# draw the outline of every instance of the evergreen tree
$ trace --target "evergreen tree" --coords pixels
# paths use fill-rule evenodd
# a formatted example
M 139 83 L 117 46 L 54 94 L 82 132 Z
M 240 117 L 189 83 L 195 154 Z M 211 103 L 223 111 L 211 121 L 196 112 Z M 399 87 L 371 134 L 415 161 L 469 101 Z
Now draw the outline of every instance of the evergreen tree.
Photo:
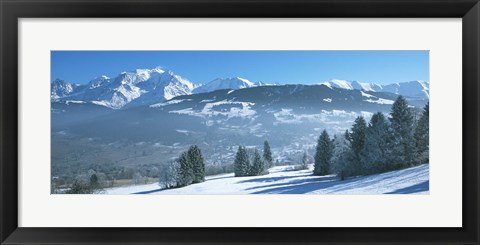
M 366 127 L 367 127 L 365 119 L 361 116 L 359 116 L 355 120 L 351 130 L 352 131 L 349 136 L 351 144 L 351 147 L 356 157 L 359 157 L 365 145 L 365 139 Z
M 333 140 L 332 163 L 332 171 L 343 181 L 346 177 L 354 175 L 352 170 L 353 154 L 350 145 L 350 141 L 347 139 L 346 134 L 335 135 Z
M 326 130 L 323 130 L 318 140 L 316 150 L 315 158 L 314 171 L 314 175 L 327 175 L 331 173 L 330 170 L 330 166 L 332 154 L 332 148 L 330 138 Z
M 245 148 L 239 145 L 234 162 L 234 171 L 235 177 L 247 176 L 249 171 L 250 165 L 250 164 L 247 152 Z
M 304 151 L 301 162 L 302 168 L 303 169 L 308 169 L 308 156 L 306 151 Z
M 255 149 L 252 162 L 251 170 L 249 173 L 249 175 L 254 176 L 256 176 L 265 174 L 265 167 L 264 162 L 261 157 L 259 151 L 256 149 Z
M 390 157 L 392 145 L 392 137 L 388 121 L 384 114 L 380 112 L 376 112 L 372 117 L 366 130 L 365 137 L 365 143 L 364 150 L 361 154 L 362 167 L 366 174 L 368 174 L 390 170 L 388 164 L 390 161 Z
M 191 162 L 189 161 L 189 157 L 187 152 L 183 152 L 178 159 L 179 169 L 179 177 L 178 186 L 185 186 L 190 184 L 193 183 L 194 177 L 193 168 Z
M 363 170 L 360 158 L 365 146 L 366 122 L 362 116 L 358 116 L 355 120 L 350 133 L 349 132 L 348 138 L 350 142 L 350 146 L 353 154 L 353 160 L 351 170 L 355 174 L 362 174 Z
M 201 151 L 197 145 L 192 145 L 189 149 L 187 153 L 188 155 L 188 160 L 190 161 L 193 173 L 194 178 L 193 179 L 193 183 L 205 182 L 205 165 L 203 157 Z
M 427 103 L 424 108 L 414 133 L 414 137 L 416 150 L 416 159 L 417 163 L 429 163 L 429 103 Z
M 79 179 L 76 179 L 69 190 L 66 191 L 67 194 L 93 194 L 94 192 L 94 190 L 90 187 L 89 183 L 86 183 L 86 182 Z
M 415 143 L 413 137 L 413 114 L 411 109 L 410 109 L 406 100 L 403 96 L 399 96 L 393 104 L 390 115 L 392 115 L 390 119 L 393 136 L 393 154 L 392 152 L 393 159 L 396 163 L 404 166 L 408 166 L 413 162 L 414 158 Z
M 91 175 L 90 178 L 89 184 L 91 189 L 94 190 L 100 189 L 100 184 L 98 179 L 97 174 L 95 174 L 95 173 Z
M 349 141 L 350 143 L 351 139 L 351 134 L 348 129 L 347 129 L 344 134 L 343 137 L 344 135 L 345 139 Z
M 273 165 L 273 160 L 271 150 L 268 141 L 265 140 L 264 143 L 263 153 L 263 157 L 266 163 L 267 167 L 267 168 L 271 168 Z
M 159 172 L 159 185 L 163 188 L 174 188 L 178 186 L 181 181 L 180 174 L 180 168 L 179 161 L 177 160 L 172 162 L 171 162 L 161 165 L 161 169 Z

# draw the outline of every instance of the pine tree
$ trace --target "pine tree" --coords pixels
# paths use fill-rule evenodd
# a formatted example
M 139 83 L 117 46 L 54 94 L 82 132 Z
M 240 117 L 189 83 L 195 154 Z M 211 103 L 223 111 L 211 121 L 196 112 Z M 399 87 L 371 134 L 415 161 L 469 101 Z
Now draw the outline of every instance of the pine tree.
M 416 128 L 414 133 L 414 137 L 416 150 L 416 158 L 417 163 L 429 163 L 429 103 L 427 103 L 423 109 L 423 112 L 419 120 Z
M 388 121 L 384 114 L 380 112 L 376 112 L 372 117 L 366 130 L 365 137 L 365 144 L 364 149 L 361 154 L 362 167 L 366 174 L 368 174 L 390 170 L 388 164 L 390 161 L 390 157 L 392 145 L 392 137 Z
M 181 179 L 180 172 L 180 165 L 178 160 L 176 161 L 170 162 L 162 165 L 160 170 L 159 173 L 159 183 L 162 188 L 174 188 L 178 186 L 180 186 Z
M 353 155 L 353 162 L 351 167 L 351 171 L 355 174 L 363 174 L 363 169 L 361 163 L 361 153 L 363 152 L 365 144 L 366 122 L 362 116 L 358 116 L 355 120 L 353 125 L 351 131 L 348 136 L 349 137 L 350 145 Z
M 411 109 L 410 109 L 406 100 L 403 96 L 399 96 L 396 100 L 392 106 L 391 113 L 390 112 L 391 117 L 390 119 L 393 136 L 393 154 L 392 152 L 393 159 L 396 163 L 405 166 L 412 164 L 414 157 L 415 143 L 413 137 L 413 114 Z
M 305 150 L 302 156 L 302 162 L 301 160 L 302 169 L 308 169 L 308 156 L 306 151 Z
M 315 158 L 314 171 L 314 175 L 327 175 L 331 173 L 330 170 L 330 166 L 332 154 L 332 148 L 330 138 L 326 130 L 323 130 L 318 140 L 316 150 Z
M 273 165 L 273 160 L 271 150 L 268 141 L 265 140 L 264 143 L 263 153 L 263 157 L 266 163 L 267 167 L 267 168 L 271 168 Z
M 187 152 L 183 152 L 178 159 L 179 169 L 179 177 L 178 186 L 185 186 L 190 184 L 193 183 L 194 177 L 193 168 L 191 163 L 189 160 L 188 154 Z
M 95 173 L 91 175 L 90 178 L 89 184 L 91 189 L 94 190 L 96 190 L 100 188 L 100 184 L 96 173 Z
M 251 170 L 249 173 L 249 175 L 254 176 L 256 176 L 265 174 L 265 169 L 264 162 L 261 157 L 259 151 L 256 149 L 255 149 L 252 162 Z
M 332 158 L 332 171 L 342 180 L 346 179 L 346 177 L 354 175 L 352 171 L 353 153 L 350 146 L 350 141 L 347 139 L 346 134 L 334 135 L 333 145 Z
M 239 145 L 234 162 L 234 171 L 235 177 L 247 176 L 249 171 L 250 165 L 250 164 L 247 152 L 245 148 Z
M 192 145 L 189 149 L 187 153 L 188 155 L 188 160 L 190 161 L 193 173 L 193 183 L 205 182 L 205 165 L 203 157 L 201 151 L 197 145 Z
M 366 123 L 365 119 L 361 116 L 359 116 L 355 120 L 351 130 L 352 131 L 349 136 L 351 142 L 351 146 L 354 154 L 355 154 L 355 156 L 359 157 L 361 152 L 364 148 L 365 143 Z

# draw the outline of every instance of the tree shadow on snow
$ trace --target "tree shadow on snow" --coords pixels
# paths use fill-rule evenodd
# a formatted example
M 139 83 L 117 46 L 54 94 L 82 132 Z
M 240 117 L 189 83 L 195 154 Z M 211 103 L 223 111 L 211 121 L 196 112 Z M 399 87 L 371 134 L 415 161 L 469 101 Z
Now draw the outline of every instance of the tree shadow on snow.
M 386 194 L 410 194 L 420 192 L 429 191 L 429 182 L 428 180 L 421 183 L 404 188 L 398 189 L 394 191 L 385 193 Z
M 269 188 L 265 190 L 254 192 L 251 194 L 303 194 L 311 192 L 317 190 L 331 187 L 337 185 L 344 184 L 340 181 L 329 181 L 321 182 L 317 179 L 309 179 L 305 180 L 298 180 L 286 183 L 280 184 L 275 184 L 280 187 Z M 263 188 L 266 186 L 260 186 L 259 188 Z
M 332 181 L 337 180 L 339 179 L 335 176 L 329 176 L 323 177 L 319 176 L 318 178 L 300 179 L 282 183 L 273 184 L 258 186 L 248 188 L 245 190 L 252 190 L 266 188 L 278 187 L 296 185 L 306 184 L 313 183 L 323 183 L 319 181 Z M 256 194 L 261 194 L 259 193 L 253 193 Z M 267 181 L 270 182 L 272 181 Z
M 131 194 L 150 194 L 156 192 L 162 191 L 165 189 L 159 188 L 157 189 L 147 191 L 143 191 L 134 193 Z
M 207 179 L 207 181 L 215 180 L 222 179 L 230 178 L 234 178 L 234 176 L 220 176 L 218 177 L 212 177 Z
M 267 185 L 248 188 L 251 190 L 266 188 L 266 189 L 254 192 L 251 194 L 303 194 L 323 189 L 330 188 L 328 192 L 323 194 L 336 193 L 347 190 L 367 188 L 371 186 L 388 180 L 399 173 L 384 173 L 382 174 L 355 177 L 345 180 L 340 180 L 336 177 L 328 176 L 316 178 L 304 179 L 299 179 L 276 184 Z M 387 194 L 408 194 L 423 191 L 427 191 L 429 187 L 428 181 L 405 188 L 399 189 L 391 193 L 384 193 Z M 406 175 L 417 170 L 415 169 L 407 169 L 401 172 Z M 404 182 L 403 178 L 398 180 L 389 182 L 389 185 Z M 249 180 L 249 182 L 253 182 L 256 180 Z M 295 176 L 295 178 L 302 177 L 300 176 Z M 275 177 L 280 179 L 283 177 Z M 263 182 L 271 182 L 266 180 Z M 283 179 L 287 179 L 284 176 Z M 406 180 L 409 177 L 405 177 Z
M 311 176 L 311 174 L 307 174 L 309 175 L 288 176 L 270 177 L 259 178 L 244 180 L 237 182 L 238 183 L 264 183 L 280 181 L 287 179 L 294 178 L 298 178 L 302 177 Z

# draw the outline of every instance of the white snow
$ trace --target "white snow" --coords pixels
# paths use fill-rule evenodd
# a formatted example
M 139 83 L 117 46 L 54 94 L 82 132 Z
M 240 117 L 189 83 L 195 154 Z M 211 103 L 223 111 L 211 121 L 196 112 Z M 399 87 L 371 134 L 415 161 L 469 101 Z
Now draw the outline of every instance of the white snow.
M 218 78 L 208 83 L 198 87 L 193 90 L 194 93 L 202 93 L 211 92 L 216 90 L 227 89 L 231 89 L 235 90 L 237 89 L 248 88 L 257 86 L 256 84 L 246 79 L 239 77 L 236 77 L 232 78 Z
M 326 82 L 320 83 L 331 88 L 338 88 L 350 90 L 356 89 L 361 90 L 363 96 L 367 97 L 372 96 L 362 91 L 380 92 L 388 92 L 402 95 L 411 97 L 424 98 L 429 99 L 429 88 L 430 84 L 429 81 L 412 81 L 408 82 L 396 83 L 385 85 L 380 85 L 376 83 L 367 83 L 363 82 L 342 80 L 337 79 L 333 79 Z
M 76 104 L 84 104 L 87 102 L 83 101 L 71 100 L 66 100 L 65 102 L 68 106 L 69 103 Z
M 274 125 L 283 124 L 297 124 L 305 122 L 315 122 L 324 123 L 328 124 L 333 122 L 332 119 L 339 118 L 346 120 L 351 119 L 352 122 L 356 117 L 360 115 L 364 115 L 364 112 L 357 113 L 353 111 L 337 110 L 333 110 L 329 111 L 325 110 L 322 110 L 321 113 L 315 114 L 294 114 L 293 109 L 283 108 L 279 111 L 267 111 L 273 114 L 275 118 Z
M 200 103 L 204 103 L 213 102 L 217 99 L 214 98 L 212 99 L 207 99 L 200 101 Z
M 371 100 L 373 99 L 364 100 L 367 102 L 381 104 L 393 104 L 394 102 L 395 101 L 386 99 L 380 98 L 376 99 L 378 100 Z
M 126 106 L 150 105 L 162 102 L 183 95 L 189 95 L 193 93 L 203 93 L 223 89 L 228 89 L 227 95 L 236 90 L 260 86 L 271 86 L 277 84 L 269 84 L 260 82 L 254 83 L 246 79 L 238 77 L 230 78 L 219 78 L 203 85 L 195 84 L 171 71 L 165 71 L 158 67 L 153 69 L 137 69 L 133 71 L 123 72 L 114 78 L 110 78 L 106 76 L 101 76 L 91 80 L 88 84 L 82 85 L 71 83 L 58 79 L 52 82 L 51 87 L 51 102 L 61 99 L 68 99 L 74 101 L 80 101 L 89 102 L 115 109 L 120 109 Z M 388 92 L 421 99 L 429 98 L 429 81 L 415 81 L 400 83 L 396 83 L 383 86 L 375 83 L 368 83 L 335 79 L 320 84 L 330 87 L 352 90 L 360 90 L 363 96 L 369 98 L 376 97 L 364 92 L 370 91 L 375 92 Z M 372 101 L 367 101 L 373 103 L 390 104 L 387 100 Z M 324 102 L 331 102 L 331 98 L 325 98 Z
M 169 105 L 176 104 L 186 101 L 190 101 L 193 99 L 182 99 L 180 100 L 171 100 L 164 102 L 151 105 L 149 106 L 152 108 L 156 108 L 165 106 Z
M 367 120 L 373 116 L 373 113 L 372 112 L 362 111 L 360 112 L 362 116 L 363 117 Z
M 104 194 L 160 194 L 175 195 L 179 194 L 190 195 L 197 195 L 202 194 L 206 195 L 217 194 L 429 194 L 429 164 L 423 164 L 423 165 L 401 170 L 365 176 L 354 177 L 341 181 L 335 175 L 323 176 L 312 176 L 311 165 L 309 170 L 292 171 L 293 166 L 281 166 L 270 169 L 270 174 L 262 176 L 246 177 L 234 177 L 233 173 L 213 176 L 207 176 L 205 182 L 174 189 L 161 190 L 158 184 L 139 185 L 106 189 Z
M 363 97 L 372 98 L 372 97 L 377 98 L 375 96 L 368 94 L 362 91 L 360 91 Z
M 349 81 L 343 80 L 333 79 L 327 82 L 321 84 L 331 87 L 329 88 L 334 87 L 351 90 L 354 89 L 352 85 Z
M 158 67 L 153 69 L 137 69 L 133 71 L 123 72 L 113 78 L 109 78 L 105 76 L 98 77 L 90 81 L 87 85 L 81 86 L 73 85 L 57 79 L 52 85 L 51 99 L 67 98 L 73 100 L 91 102 L 95 104 L 117 109 L 122 108 L 128 104 L 137 105 L 145 104 L 149 105 L 171 99 L 177 96 L 191 94 L 196 85 L 170 71 L 164 71 Z
M 249 118 L 253 117 L 257 112 L 250 107 L 256 104 L 255 103 L 249 102 L 242 102 L 230 100 L 224 100 L 210 103 L 206 103 L 201 111 L 194 111 L 193 108 L 187 108 L 179 110 L 173 110 L 168 112 L 170 113 L 183 114 L 205 118 L 207 117 L 220 115 L 225 116 L 228 118 L 238 117 L 245 118 Z M 220 106 L 222 105 L 238 105 L 241 107 L 232 107 L 228 110 L 215 110 L 215 106 Z

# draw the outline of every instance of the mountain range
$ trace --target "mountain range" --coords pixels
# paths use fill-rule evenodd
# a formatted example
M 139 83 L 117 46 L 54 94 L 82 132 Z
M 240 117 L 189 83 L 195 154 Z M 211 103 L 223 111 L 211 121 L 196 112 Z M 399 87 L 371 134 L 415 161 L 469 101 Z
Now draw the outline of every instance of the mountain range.
M 286 86 L 288 85 L 268 84 L 260 82 L 255 83 L 241 77 L 227 78 L 217 78 L 205 84 L 200 84 L 194 83 L 170 71 L 165 71 L 159 68 L 152 69 L 138 69 L 128 72 L 123 72 L 114 78 L 110 78 L 106 76 L 100 76 L 83 85 L 72 83 L 59 79 L 54 80 L 51 84 L 51 102 L 78 103 L 85 103 L 94 104 L 114 109 L 130 108 L 136 106 L 157 104 L 174 98 L 180 96 L 213 92 L 219 90 L 236 90 L 256 87 L 269 86 Z M 413 100 L 424 100 L 429 98 L 429 81 L 414 81 L 384 85 L 354 81 L 338 80 L 334 79 L 320 84 L 332 89 L 336 88 L 350 90 L 357 90 L 365 92 L 383 92 L 406 96 Z
M 420 99 L 425 98 L 429 99 L 429 85 L 430 85 L 428 81 L 412 81 L 399 83 L 395 83 L 386 85 L 382 85 L 374 83 L 366 83 L 355 81 L 350 81 L 333 79 L 327 82 L 321 83 L 327 86 L 351 90 L 355 89 L 359 90 L 375 92 L 387 92 L 410 97 L 414 97 Z
M 264 140 L 268 140 L 277 159 L 295 162 L 306 151 L 313 155 L 319 134 L 325 129 L 332 136 L 350 129 L 357 116 L 363 116 L 368 122 L 374 113 L 381 112 L 388 115 L 396 98 L 402 94 L 417 115 L 429 100 L 429 82 L 415 81 L 386 85 L 340 80 L 331 80 L 320 84 L 308 85 L 298 84 L 286 85 L 255 83 L 239 77 L 214 80 L 204 85 L 193 83 L 172 72 L 157 69 L 140 69 L 130 72 L 124 72 L 113 78 L 101 76 L 84 85 L 79 85 L 60 80 L 53 81 L 51 87 L 51 119 L 52 171 L 56 174 L 78 167 L 86 167 L 87 163 L 110 164 L 117 166 L 138 166 L 143 164 L 164 163 L 174 160 L 192 144 L 199 145 L 207 163 L 220 166 L 232 163 L 238 146 L 262 147 Z

